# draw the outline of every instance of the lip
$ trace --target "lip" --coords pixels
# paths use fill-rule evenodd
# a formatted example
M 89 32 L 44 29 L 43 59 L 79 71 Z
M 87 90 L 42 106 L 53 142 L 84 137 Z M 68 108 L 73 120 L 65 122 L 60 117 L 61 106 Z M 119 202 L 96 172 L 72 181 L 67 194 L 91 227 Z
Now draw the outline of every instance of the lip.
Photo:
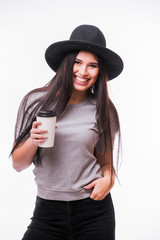
M 74 78 L 75 82 L 79 84 L 80 85 L 85 85 L 89 83 L 87 82 L 91 79 L 87 78 L 83 78 L 79 76 L 76 76 L 75 74 Z M 78 79 L 80 79 L 84 80 L 82 81 Z

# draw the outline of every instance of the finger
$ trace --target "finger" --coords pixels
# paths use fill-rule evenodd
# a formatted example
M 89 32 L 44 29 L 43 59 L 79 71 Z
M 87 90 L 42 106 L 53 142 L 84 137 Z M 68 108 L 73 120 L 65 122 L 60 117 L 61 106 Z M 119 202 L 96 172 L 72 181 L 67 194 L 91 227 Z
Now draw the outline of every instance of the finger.
M 41 126 L 41 122 L 35 121 L 34 121 L 32 125 L 32 128 L 37 128 L 40 124 Z
M 33 127 L 30 131 L 31 134 L 43 134 L 47 133 L 47 131 L 42 129 L 34 128 Z
M 90 196 L 90 198 L 94 199 L 95 200 L 99 201 L 103 199 L 104 199 L 105 195 L 103 194 L 98 194 L 93 191 Z
M 40 139 L 42 140 L 38 139 L 32 139 L 33 142 L 37 144 L 45 142 L 46 139 Z
M 42 140 L 34 140 L 32 139 L 33 144 L 36 144 L 34 145 L 39 146 L 39 144 L 41 144 L 45 142 Z
M 33 143 L 37 145 L 41 144 L 39 143 L 44 143 L 46 141 L 47 137 L 42 136 L 44 135 L 41 135 L 37 134 L 39 135 L 33 134 L 31 134 L 30 138 L 31 138 Z
M 95 200 L 96 199 L 96 195 L 92 192 L 92 194 L 90 196 L 91 199 Z
M 94 181 L 89 184 L 83 187 L 86 189 L 90 189 L 92 188 L 96 185 L 96 181 Z
M 37 139 L 41 140 L 46 139 L 48 138 L 43 135 L 31 133 L 31 137 L 32 139 L 36 139 L 39 140 Z

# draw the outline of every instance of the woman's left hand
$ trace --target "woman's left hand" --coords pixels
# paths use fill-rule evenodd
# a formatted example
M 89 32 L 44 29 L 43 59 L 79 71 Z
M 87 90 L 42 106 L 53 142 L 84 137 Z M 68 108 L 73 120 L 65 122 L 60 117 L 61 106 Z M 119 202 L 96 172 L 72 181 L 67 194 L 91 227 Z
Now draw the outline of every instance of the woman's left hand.
M 111 180 L 109 176 L 106 176 L 95 180 L 83 188 L 85 188 L 87 190 L 93 188 L 93 190 L 90 196 L 90 198 L 94 199 L 95 200 L 101 200 L 105 198 L 105 197 L 110 191 L 114 184 L 114 180 L 110 185 L 110 180 Z

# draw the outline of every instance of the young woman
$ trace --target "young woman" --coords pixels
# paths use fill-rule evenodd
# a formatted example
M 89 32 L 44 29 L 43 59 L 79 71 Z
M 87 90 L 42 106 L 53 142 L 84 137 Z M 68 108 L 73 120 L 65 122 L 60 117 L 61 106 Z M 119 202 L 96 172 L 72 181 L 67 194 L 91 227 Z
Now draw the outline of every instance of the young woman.
M 120 57 L 115 53 L 106 47 L 105 38 L 103 34 L 97 27 L 90 25 L 80 25 L 72 33 L 69 40 L 55 43 L 49 46 L 45 54 L 46 60 L 48 64 L 56 73 L 54 77 L 47 85 L 42 88 L 34 90 L 27 94 L 22 101 L 19 109 L 15 131 L 15 140 L 12 152 L 13 166 L 17 171 L 21 171 L 28 167 L 34 162 L 35 167 L 33 171 L 35 175 L 35 179 L 37 186 L 37 193 L 36 204 L 31 223 L 22 240 L 66 240 L 70 239 L 79 240 L 115 240 L 115 222 L 114 209 L 110 193 L 116 175 L 113 164 L 113 146 L 116 133 L 120 136 L 119 118 L 115 107 L 108 96 L 107 85 L 107 81 L 111 80 L 119 75 L 123 69 L 123 63 Z M 41 123 L 36 121 L 36 114 L 40 110 L 54 110 L 57 114 L 57 118 L 55 140 L 55 145 L 51 148 L 41 148 L 37 146 L 46 140 L 45 130 L 37 128 Z

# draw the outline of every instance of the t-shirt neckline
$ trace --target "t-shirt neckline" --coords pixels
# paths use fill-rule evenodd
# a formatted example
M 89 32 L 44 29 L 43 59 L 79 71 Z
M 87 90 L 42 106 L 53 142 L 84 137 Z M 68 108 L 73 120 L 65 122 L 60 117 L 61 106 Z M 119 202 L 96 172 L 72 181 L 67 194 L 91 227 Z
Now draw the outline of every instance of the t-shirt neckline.
M 70 107 L 79 107 L 84 105 L 88 102 L 88 98 L 79 103 L 73 104 L 69 104 L 69 102 L 67 106 Z

